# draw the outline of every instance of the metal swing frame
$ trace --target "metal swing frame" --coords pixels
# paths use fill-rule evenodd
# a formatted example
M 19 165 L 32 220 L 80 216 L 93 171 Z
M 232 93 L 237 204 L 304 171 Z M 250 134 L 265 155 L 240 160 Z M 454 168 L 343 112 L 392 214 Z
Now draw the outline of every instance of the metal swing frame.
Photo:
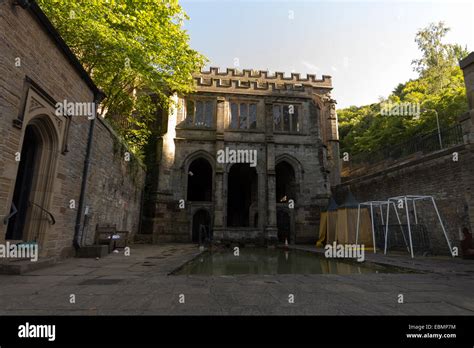
M 403 238 L 407 247 L 407 250 L 409 250 L 408 244 L 405 235 L 401 226 L 401 221 L 396 208 L 395 203 L 389 201 L 371 201 L 363 202 L 358 204 L 358 215 L 357 219 L 356 240 L 356 246 L 358 243 L 359 232 L 360 226 L 360 211 L 362 206 L 370 206 L 371 227 L 372 231 L 373 243 L 373 247 L 374 255 L 376 252 L 376 243 L 374 221 L 374 208 L 379 208 L 381 215 L 382 222 L 382 226 L 384 225 L 383 210 L 384 206 L 387 206 L 387 214 L 391 204 L 393 207 L 398 221 L 401 229 Z M 387 226 L 389 220 L 387 218 Z
M 409 212 L 409 206 L 408 202 L 412 203 L 414 214 L 415 219 L 415 223 L 418 224 L 416 205 L 416 201 L 428 200 L 432 202 L 435 211 L 447 242 L 452 257 L 454 257 L 453 250 L 445 228 L 440 215 L 435 201 L 433 196 L 413 195 L 407 195 L 403 196 L 398 196 L 389 198 L 387 202 L 393 205 L 401 228 L 401 223 L 398 214 L 397 209 L 395 204 L 402 200 L 404 203 L 405 210 L 407 221 L 409 241 L 409 251 L 413 259 L 414 256 L 413 246 Z M 388 229 L 389 213 L 389 209 L 387 209 L 386 221 L 387 221 L 385 232 L 385 241 L 384 254 L 388 253 L 387 252 Z

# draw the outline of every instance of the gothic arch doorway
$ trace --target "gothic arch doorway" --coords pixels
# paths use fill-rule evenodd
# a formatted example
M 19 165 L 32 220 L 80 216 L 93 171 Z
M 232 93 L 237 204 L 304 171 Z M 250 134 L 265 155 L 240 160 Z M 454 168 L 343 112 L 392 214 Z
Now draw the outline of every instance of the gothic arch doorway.
M 54 217 L 49 211 L 49 202 L 53 188 L 55 168 L 58 150 L 58 140 L 54 126 L 47 116 L 36 116 L 28 123 L 25 129 L 19 160 L 11 208 L 12 215 L 8 221 L 6 239 L 14 240 L 35 241 L 41 246 L 43 242 L 48 225 L 55 223 Z
M 35 169 L 37 152 L 40 142 L 40 140 L 31 125 L 26 128 L 22 150 L 20 154 L 20 159 L 13 197 L 12 204 L 12 215 L 9 221 L 6 236 L 6 240 L 23 240 L 24 229 L 29 208 L 29 200 L 33 182 L 33 173 Z

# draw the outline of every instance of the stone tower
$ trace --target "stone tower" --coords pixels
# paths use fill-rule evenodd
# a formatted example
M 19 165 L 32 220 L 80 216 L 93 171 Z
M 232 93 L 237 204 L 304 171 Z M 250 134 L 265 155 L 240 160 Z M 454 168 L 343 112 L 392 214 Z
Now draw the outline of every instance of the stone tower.
M 161 132 L 155 147 L 157 154 L 153 168 L 149 168 L 157 177 L 149 188 L 146 218 L 155 242 L 166 241 L 198 242 L 200 225 L 209 226 L 215 242 L 242 241 L 250 243 L 263 243 L 288 240 L 291 244 L 316 241 L 321 208 L 327 205 L 330 187 L 339 183 L 339 148 L 335 102 L 330 95 L 332 87 L 329 75 L 318 79 L 312 74 L 302 79 L 298 73 L 286 78 L 283 73 L 270 74 L 265 71 L 237 70 L 229 69 L 221 73 L 217 67 L 195 75 L 195 92 L 186 96 L 173 95 L 173 105 L 168 112 L 161 114 L 158 120 Z

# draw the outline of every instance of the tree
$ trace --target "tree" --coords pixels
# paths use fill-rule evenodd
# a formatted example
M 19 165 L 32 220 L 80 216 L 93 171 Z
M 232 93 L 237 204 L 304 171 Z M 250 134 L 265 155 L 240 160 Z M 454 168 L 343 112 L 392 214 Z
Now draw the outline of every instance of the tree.
M 350 153 L 369 152 L 374 151 L 386 146 L 392 146 L 405 141 L 420 133 L 428 133 L 436 128 L 436 119 L 434 110 L 438 113 L 441 127 L 445 128 L 455 123 L 458 116 L 468 110 L 466 95 L 462 70 L 458 67 L 458 61 L 468 55 L 468 51 L 455 44 L 449 44 L 443 43 L 443 38 L 449 30 L 443 23 L 439 22 L 419 31 L 416 35 L 415 40 L 422 54 L 420 59 L 413 60 L 412 65 L 419 74 L 417 79 L 398 84 L 390 95 L 379 103 L 357 107 L 353 106 L 338 111 L 341 142 L 341 151 Z M 418 117 L 394 116 L 383 116 L 380 110 L 386 102 L 419 104 L 422 110 L 431 111 L 423 113 Z
M 111 122 L 136 152 L 141 150 L 151 133 L 148 125 L 155 114 L 158 101 L 162 107 L 166 107 L 171 92 L 186 93 L 192 91 L 192 73 L 201 69 L 206 59 L 200 54 L 189 47 L 189 37 L 182 27 L 183 22 L 188 18 L 176 0 L 158 1 L 110 0 L 106 1 L 88 0 L 84 1 L 70 0 L 38 0 L 38 3 L 96 83 L 107 95 L 101 106 L 101 115 L 115 121 Z

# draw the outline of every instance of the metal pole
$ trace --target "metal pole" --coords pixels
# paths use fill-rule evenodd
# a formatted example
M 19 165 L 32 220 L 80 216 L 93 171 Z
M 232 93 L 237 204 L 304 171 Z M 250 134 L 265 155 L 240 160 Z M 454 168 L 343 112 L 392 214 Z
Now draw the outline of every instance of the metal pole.
M 382 225 L 384 225 L 383 210 L 383 204 L 380 204 L 379 206 L 380 210 L 380 214 L 382 223 Z
M 411 232 L 410 221 L 408 207 L 407 198 L 405 195 L 405 205 L 407 217 L 407 223 L 408 227 L 409 239 L 410 243 L 411 257 L 414 258 L 413 248 Z
M 356 235 L 356 239 L 355 243 L 357 246 L 358 242 L 359 231 L 360 215 L 360 209 L 361 203 L 359 203 L 358 206 L 358 213 L 357 222 Z
M 415 220 L 415 224 L 418 224 L 417 216 L 416 207 L 415 199 L 413 199 L 413 204 L 414 214 Z
M 453 251 L 451 245 L 451 244 L 448 237 L 444 226 L 441 219 L 437 206 L 433 197 L 431 197 L 431 199 L 432 201 L 436 212 L 440 223 L 445 237 L 452 256 L 453 258 L 454 256 Z
M 385 235 L 385 239 L 384 254 L 386 254 L 387 250 L 387 237 L 388 233 L 389 219 L 389 213 L 390 201 L 387 202 L 389 202 L 387 208 L 386 224 Z
M 372 202 L 370 203 L 371 215 L 372 232 L 373 240 L 373 245 L 374 255 L 376 252 L 376 246 L 375 239 L 374 222 L 373 207 Z
M 392 202 L 394 208 L 401 232 L 403 238 L 408 252 L 410 252 L 409 246 L 405 235 L 403 229 L 400 217 L 399 217 L 396 205 Z

